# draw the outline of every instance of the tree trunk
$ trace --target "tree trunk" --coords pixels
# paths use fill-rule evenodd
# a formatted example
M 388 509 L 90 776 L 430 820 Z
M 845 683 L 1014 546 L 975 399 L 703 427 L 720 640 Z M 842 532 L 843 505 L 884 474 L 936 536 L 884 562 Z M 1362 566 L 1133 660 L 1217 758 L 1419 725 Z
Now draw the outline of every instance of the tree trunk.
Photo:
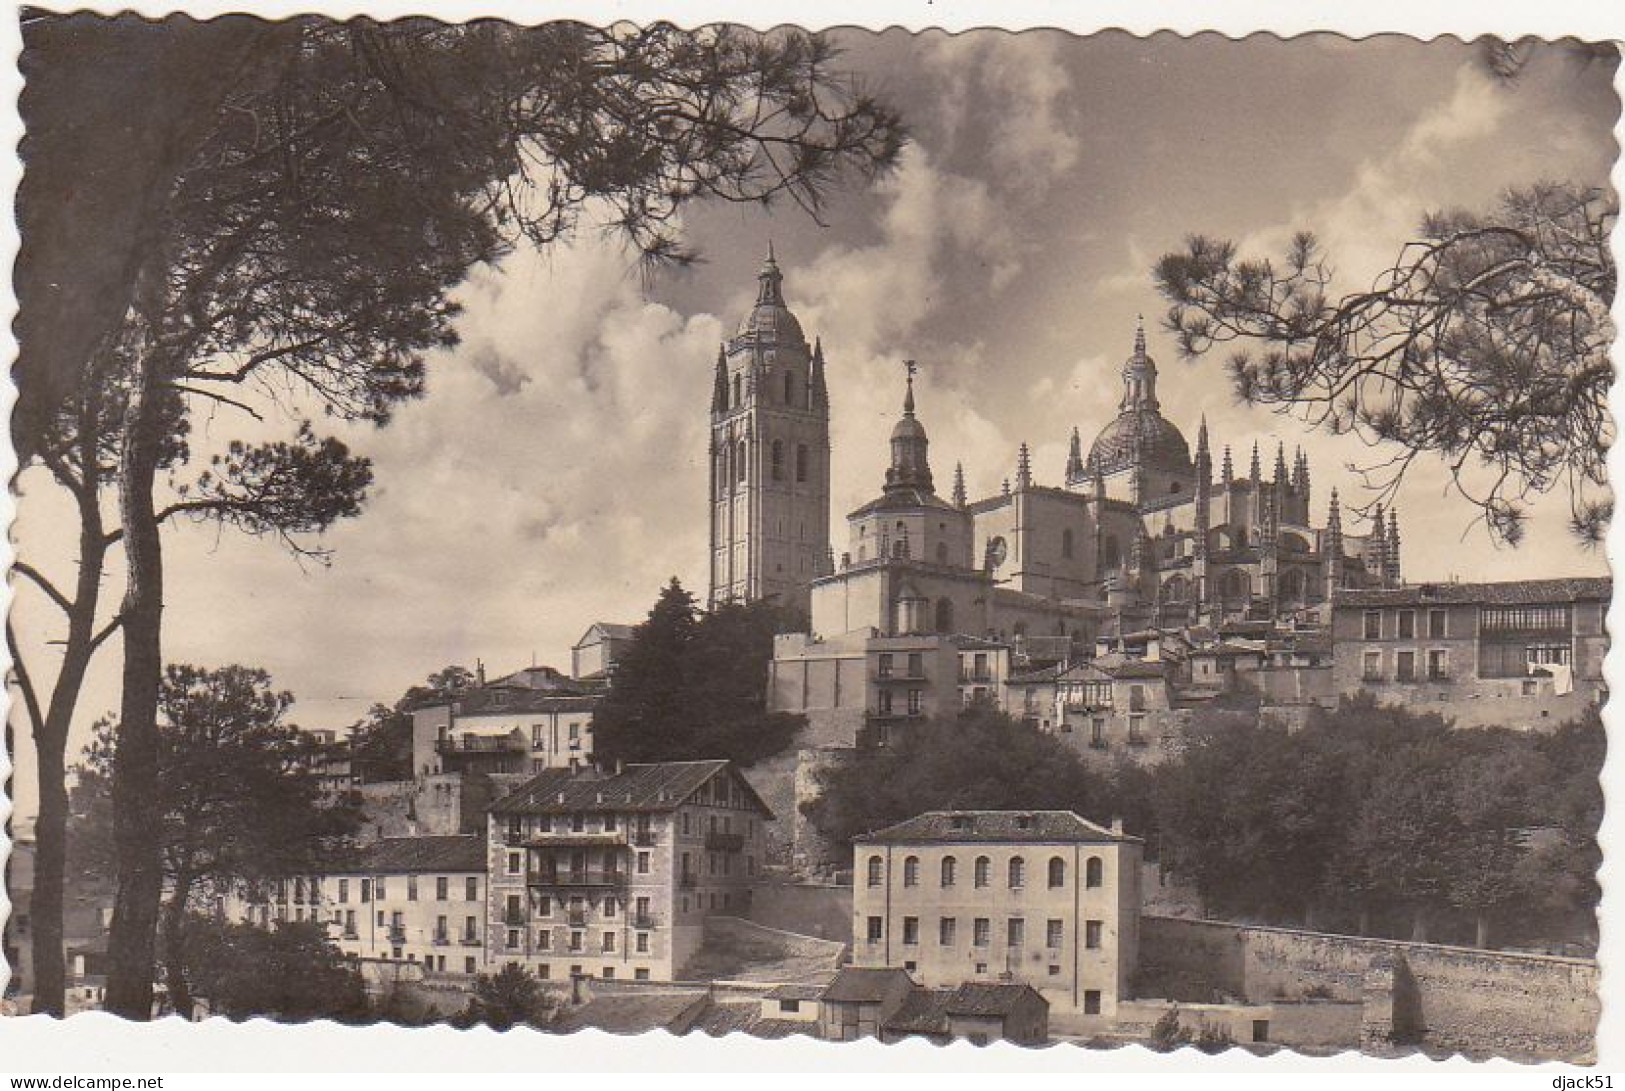
M 1413 913 L 1413 923 L 1411 939 L 1412 942 L 1424 943 L 1428 941 L 1428 924 L 1426 907 L 1417 905 Z
M 159 451 L 158 404 L 162 378 L 150 323 L 146 350 L 139 355 L 122 438 L 119 469 L 120 507 L 128 574 L 122 612 L 124 649 L 123 686 L 113 779 L 113 807 L 119 878 L 110 942 L 106 1009 L 127 1018 L 147 1021 L 152 1015 L 156 936 L 162 892 L 157 714 L 162 668 L 161 635 L 163 580 L 160 533 L 152 500 Z
M 195 1007 L 187 979 L 185 957 L 185 934 L 187 910 L 192 882 L 190 877 L 183 874 L 176 878 L 171 898 L 165 907 L 163 925 L 165 978 L 172 1011 L 188 1021 L 192 1020 Z
M 1476 931 L 1475 946 L 1481 949 L 1489 948 L 1490 932 L 1490 922 L 1488 912 L 1481 910 L 1476 913 Z
M 51 733 L 46 725 L 38 725 L 34 734 L 38 774 L 38 813 L 36 823 L 35 884 L 31 899 L 32 951 L 34 972 L 32 1013 L 60 1017 L 65 1014 L 64 889 L 68 800 L 66 787 L 65 736 Z

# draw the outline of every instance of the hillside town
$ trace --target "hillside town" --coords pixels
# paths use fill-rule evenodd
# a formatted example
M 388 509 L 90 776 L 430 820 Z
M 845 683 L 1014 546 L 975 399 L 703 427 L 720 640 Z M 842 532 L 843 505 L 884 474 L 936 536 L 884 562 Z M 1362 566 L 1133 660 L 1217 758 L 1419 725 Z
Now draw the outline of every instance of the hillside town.
M 757 274 L 756 301 L 718 351 L 710 397 L 709 617 L 765 605 L 778 612 L 757 658 L 739 660 L 756 688 L 756 716 L 792 725 L 784 743 L 763 754 L 666 746 L 659 719 L 638 720 L 649 738 L 631 746 L 624 709 L 660 618 L 594 621 L 559 661 L 489 676 L 483 663 L 417 691 L 363 732 L 307 734 L 302 767 L 328 800 L 356 810 L 354 836 L 321 869 L 258 876 L 189 907 L 224 923 L 268 931 L 309 924 L 357 971 L 368 1000 L 399 1022 L 455 1021 L 499 981 L 539 999 L 541 1028 L 957 1041 L 1398 1053 L 1410 1049 L 1575 1061 L 1590 1056 L 1597 1013 L 1594 932 L 1556 916 L 1500 938 L 1445 914 L 1409 932 L 1332 898 L 1289 923 L 1231 912 L 1166 830 L 1153 836 L 1131 786 L 1181 767 L 1225 716 L 1285 740 L 1326 734 L 1334 716 L 1381 716 L 1450 738 L 1552 739 L 1585 723 L 1605 700 L 1607 578 L 1431 583 L 1406 580 L 1400 511 L 1349 512 L 1335 476 L 1297 449 L 1233 451 L 1203 420 L 1180 425 L 1162 415 L 1151 333 L 1126 330 L 1118 415 L 1072 429 L 1065 466 L 1039 466 L 1023 443 L 994 495 L 969 496 L 963 468 L 930 447 L 930 371 L 899 363 L 886 475 L 831 546 L 830 414 L 841 395 L 840 349 L 804 332 L 771 251 Z M 929 739 L 958 732 L 969 750 L 1016 736 L 1114 787 L 1072 806 L 964 806 L 960 789 L 911 796 L 908 813 L 850 814 L 851 781 Z M 70 870 L 64 918 L 71 1009 L 101 1006 L 113 886 L 85 855 Z M 31 844 L 23 839 L 8 858 L 8 1000 L 25 1009 L 30 993 Z M 1562 835 L 1554 821 L 1496 829 L 1508 857 Z M 72 822 L 94 827 L 93 782 L 80 782 Z M 193 1018 L 231 1010 L 195 981 Z

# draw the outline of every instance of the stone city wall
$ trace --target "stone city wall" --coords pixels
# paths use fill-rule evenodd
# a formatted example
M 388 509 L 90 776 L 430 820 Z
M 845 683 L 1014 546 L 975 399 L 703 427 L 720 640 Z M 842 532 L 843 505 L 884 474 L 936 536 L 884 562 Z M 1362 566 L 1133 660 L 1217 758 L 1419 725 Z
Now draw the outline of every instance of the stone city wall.
M 1472 1055 L 1591 1060 L 1599 1011 L 1596 963 L 1590 960 L 1513 953 L 1152 916 L 1142 917 L 1141 956 L 1136 986 L 1137 996 L 1201 1002 L 1227 1001 L 1256 1004 L 1318 999 L 1361 1003 L 1366 1008 L 1361 1046 L 1378 1051 L 1417 1046 Z

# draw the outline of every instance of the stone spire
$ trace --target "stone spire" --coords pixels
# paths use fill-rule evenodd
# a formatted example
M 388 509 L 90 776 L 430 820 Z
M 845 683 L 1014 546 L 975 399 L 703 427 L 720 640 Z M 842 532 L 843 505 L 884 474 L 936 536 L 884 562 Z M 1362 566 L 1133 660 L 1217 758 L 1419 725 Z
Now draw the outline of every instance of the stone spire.
M 1199 467 L 1205 464 L 1210 466 L 1211 462 L 1207 421 L 1204 413 L 1201 418 L 1198 435 L 1195 461 Z
M 1388 568 L 1388 547 L 1385 529 L 1383 504 L 1376 503 L 1374 510 L 1370 535 L 1370 551 L 1375 562 L 1374 573 L 1381 582 L 1385 582 Z
M 785 306 L 782 291 L 783 276 L 776 262 L 773 245 L 770 240 L 767 256 L 759 270 L 758 277 L 759 283 L 757 303 L 778 306 Z
M 1032 486 L 1030 451 L 1028 444 L 1024 441 L 1020 445 L 1018 453 L 1018 462 L 1016 476 L 1016 487 L 1020 489 L 1026 489 Z
M 816 408 L 826 408 L 828 404 L 828 392 L 824 358 L 821 345 L 821 336 L 815 339 L 810 368 L 809 388 L 812 406 Z
M 1274 482 L 1278 489 L 1290 485 L 1290 480 L 1285 458 L 1284 441 L 1279 441 L 1274 473 Z
M 1300 445 L 1297 450 L 1293 489 L 1301 514 L 1302 522 L 1308 524 L 1311 499 L 1310 471 L 1307 457 Z
M 1002 495 L 1007 499 L 1010 497 L 1012 492 L 1010 479 L 1007 476 L 1002 483 Z
M 1221 477 L 1223 484 L 1227 487 L 1232 483 L 1234 479 L 1232 455 L 1230 447 L 1226 445 L 1223 451 Z
M 726 411 L 729 403 L 725 346 L 720 346 L 715 366 L 714 386 L 712 412 L 721 413 Z
M 1070 436 L 1068 460 L 1066 464 L 1065 479 L 1069 485 L 1082 479 L 1085 471 L 1081 448 L 1081 438 L 1078 428 L 1074 427 Z
M 1323 565 L 1325 581 L 1325 598 L 1329 603 L 1334 591 L 1343 585 L 1343 537 L 1339 499 L 1335 486 L 1331 494 L 1328 512 L 1323 553 Z
M 1103 472 L 1098 464 L 1091 464 L 1093 492 L 1097 502 L 1103 502 L 1106 498 L 1106 486 Z
M 1258 445 L 1255 439 L 1252 449 L 1250 472 L 1250 480 L 1255 485 L 1261 482 L 1261 468 Z
M 1397 509 L 1390 509 L 1388 517 L 1388 569 L 1386 573 L 1390 586 L 1399 586 L 1402 582 L 1400 535 L 1397 519 Z
M 956 507 L 963 508 L 967 505 L 967 497 L 962 462 L 956 462 L 952 492 L 952 501 Z

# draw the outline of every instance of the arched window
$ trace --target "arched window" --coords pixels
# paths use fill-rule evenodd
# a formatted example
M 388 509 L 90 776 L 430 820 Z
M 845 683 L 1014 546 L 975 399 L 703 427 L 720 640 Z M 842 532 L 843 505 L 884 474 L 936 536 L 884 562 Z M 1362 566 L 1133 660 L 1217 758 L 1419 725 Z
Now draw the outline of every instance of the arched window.
M 1170 603 L 1181 603 L 1188 600 L 1190 587 L 1190 580 L 1182 574 L 1175 574 L 1163 583 L 1163 600 Z
M 1072 559 L 1074 555 L 1074 535 L 1072 529 L 1068 528 L 1063 530 L 1061 541 L 1061 550 L 1063 558 L 1068 559 Z
M 867 866 L 867 886 L 872 887 L 877 887 L 881 885 L 883 864 L 882 857 L 878 855 L 868 857 Z
M 1025 878 L 1025 866 L 1024 859 L 1018 856 L 1011 859 L 1008 865 L 1008 886 L 1012 889 L 1018 889 L 1024 886 Z
M 742 439 L 736 446 L 736 454 L 735 477 L 738 482 L 745 482 L 747 475 L 746 469 L 747 457 L 747 449 L 746 444 Z
M 809 476 L 809 452 L 806 444 L 798 444 L 796 452 L 796 481 L 803 483 L 807 481 Z
M 1306 584 L 1304 573 L 1301 569 L 1289 569 L 1282 574 L 1280 582 L 1281 595 L 1283 599 L 1291 601 L 1301 601 L 1305 598 Z
M 1048 866 L 1048 886 L 1052 889 L 1063 887 L 1065 883 L 1065 872 L 1066 868 L 1064 859 L 1058 856 L 1050 859 Z
M 940 875 L 940 885 L 944 888 L 950 888 L 954 886 L 956 881 L 956 871 L 957 865 L 956 858 L 952 856 L 946 856 L 941 860 Z
M 1085 870 L 1085 886 L 1089 888 L 1098 888 L 1103 886 L 1103 860 L 1099 857 L 1091 857 L 1086 861 Z
M 974 885 L 978 888 L 987 887 L 990 883 L 990 875 L 991 863 L 989 858 L 985 856 L 976 857 L 974 868 Z
M 1245 573 L 1238 569 L 1230 569 L 1224 575 L 1221 588 L 1222 598 L 1229 602 L 1245 602 L 1250 596 L 1249 580 Z
M 774 439 L 771 449 L 771 476 L 773 481 L 779 481 L 783 480 L 784 464 L 784 450 L 782 441 Z
M 1121 549 L 1117 538 L 1112 535 L 1106 535 L 1102 542 L 1100 564 L 1103 569 L 1114 569 L 1120 567 L 1121 561 Z
M 787 371 L 784 376 L 783 391 L 784 389 L 784 401 L 786 405 L 793 405 L 795 392 L 795 378 L 793 373 Z
M 908 887 L 916 887 L 919 882 L 919 858 L 914 856 L 908 856 L 904 862 L 903 886 Z
M 733 382 L 733 407 L 738 408 L 742 403 L 742 375 L 735 375 Z
M 939 598 L 935 606 L 935 632 L 942 634 L 953 633 L 954 618 L 952 601 L 947 598 Z

